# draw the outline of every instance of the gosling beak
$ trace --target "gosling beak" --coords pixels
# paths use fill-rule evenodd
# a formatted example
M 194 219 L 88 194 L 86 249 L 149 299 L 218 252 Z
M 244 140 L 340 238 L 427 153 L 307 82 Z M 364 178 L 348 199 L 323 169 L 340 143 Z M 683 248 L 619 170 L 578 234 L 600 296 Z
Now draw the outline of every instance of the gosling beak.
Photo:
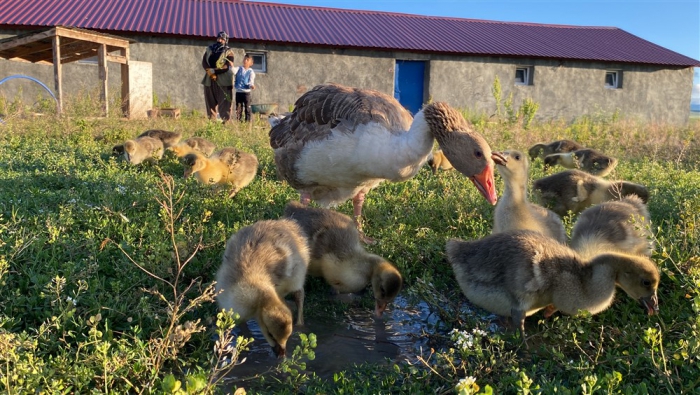
M 495 205 L 497 201 L 497 195 L 495 187 L 493 166 L 490 162 L 481 173 L 474 176 L 470 177 L 470 179 L 474 184 L 478 190 L 491 205 Z
M 191 169 L 190 168 L 186 168 L 184 171 L 184 178 L 188 178 L 192 173 Z
M 280 345 L 278 344 L 276 344 L 272 347 L 273 351 L 278 358 L 284 358 L 286 353 L 286 349 Z
M 378 300 L 376 300 L 375 305 L 375 317 L 380 318 L 381 318 L 387 306 L 387 302 Z
M 639 300 L 645 309 L 648 315 L 653 315 L 659 313 L 658 298 L 655 293 L 647 297 L 643 297 L 639 299 Z

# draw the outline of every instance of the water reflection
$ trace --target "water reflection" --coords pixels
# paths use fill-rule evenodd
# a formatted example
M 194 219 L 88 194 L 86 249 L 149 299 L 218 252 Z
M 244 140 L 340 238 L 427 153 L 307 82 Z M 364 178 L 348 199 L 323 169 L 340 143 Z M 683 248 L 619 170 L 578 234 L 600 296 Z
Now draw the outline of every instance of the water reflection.
M 332 378 L 335 372 L 351 369 L 353 365 L 362 363 L 391 364 L 399 360 L 412 359 L 419 347 L 426 345 L 428 333 L 433 333 L 439 325 L 438 316 L 431 314 L 428 304 L 424 302 L 412 304 L 402 297 L 398 297 L 389 307 L 381 319 L 375 319 L 370 308 L 348 306 L 342 319 L 317 317 L 306 320 L 306 324 L 302 327 L 295 326 L 294 332 L 287 345 L 287 353 L 289 357 L 299 342 L 298 333 L 313 333 L 317 335 L 316 359 L 307 362 L 306 370 L 326 379 Z M 272 352 L 255 321 L 250 321 L 242 327 L 242 336 L 255 338 L 249 351 L 241 354 L 247 361 L 233 369 L 226 381 L 230 384 L 267 372 L 279 362 Z

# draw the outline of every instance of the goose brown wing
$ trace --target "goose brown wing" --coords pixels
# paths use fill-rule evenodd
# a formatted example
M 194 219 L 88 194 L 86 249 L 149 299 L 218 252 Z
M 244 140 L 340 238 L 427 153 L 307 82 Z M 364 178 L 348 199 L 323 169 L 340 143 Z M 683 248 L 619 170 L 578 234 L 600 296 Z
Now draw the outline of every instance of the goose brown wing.
M 405 109 L 393 98 L 381 92 L 348 87 L 336 84 L 327 84 L 317 86 L 304 94 L 296 101 L 294 111 L 269 131 L 271 148 L 276 149 L 291 145 L 302 145 L 307 142 L 327 138 L 331 133 L 332 129 L 341 124 L 347 132 L 353 132 L 357 126 L 373 122 L 377 123 L 391 132 L 402 132 L 408 130 L 412 122 L 412 118 L 409 112 Z

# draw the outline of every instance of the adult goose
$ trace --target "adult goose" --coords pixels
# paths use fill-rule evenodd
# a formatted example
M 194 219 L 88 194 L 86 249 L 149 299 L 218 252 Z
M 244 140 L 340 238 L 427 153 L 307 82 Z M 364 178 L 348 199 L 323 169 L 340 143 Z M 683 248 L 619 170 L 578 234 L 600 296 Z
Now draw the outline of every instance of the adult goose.
M 476 187 L 489 203 L 495 204 L 497 199 L 494 183 L 494 161 L 505 161 L 500 154 L 494 153 L 481 135 L 473 131 L 459 112 L 442 102 L 428 104 L 412 118 L 396 99 L 377 91 L 348 87 L 336 84 L 323 84 L 315 87 L 301 96 L 296 102 L 293 112 L 279 121 L 269 132 L 279 177 L 301 193 L 301 203 L 307 204 L 312 200 L 325 207 L 333 206 L 353 198 L 355 225 L 361 230 L 362 207 L 366 193 L 386 180 L 396 182 L 408 180 L 416 175 L 429 156 L 435 139 L 454 168 L 470 178 Z

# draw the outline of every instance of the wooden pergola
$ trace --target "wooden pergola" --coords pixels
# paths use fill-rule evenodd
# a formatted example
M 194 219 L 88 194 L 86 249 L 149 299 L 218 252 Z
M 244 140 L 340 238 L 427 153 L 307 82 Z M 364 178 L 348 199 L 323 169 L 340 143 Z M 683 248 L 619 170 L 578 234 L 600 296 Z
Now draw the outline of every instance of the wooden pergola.
M 62 113 L 63 105 L 62 82 L 62 65 L 68 63 L 97 56 L 98 62 L 100 85 L 100 94 L 105 115 L 108 114 L 108 71 L 107 62 L 113 62 L 121 64 L 122 111 L 125 116 L 129 116 L 129 40 L 119 37 L 72 27 L 57 26 L 47 30 L 36 32 L 32 32 L 0 40 L 0 57 L 11 60 L 43 64 L 54 64 L 54 74 L 55 90 L 58 103 L 58 114 Z

